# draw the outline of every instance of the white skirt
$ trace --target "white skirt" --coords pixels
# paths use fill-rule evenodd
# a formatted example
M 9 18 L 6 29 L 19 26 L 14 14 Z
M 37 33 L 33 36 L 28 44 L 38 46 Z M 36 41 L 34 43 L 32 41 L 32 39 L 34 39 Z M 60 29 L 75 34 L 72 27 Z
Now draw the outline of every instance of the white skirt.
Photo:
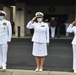
M 34 41 L 33 45 L 33 49 L 32 54 L 35 56 L 47 56 L 47 47 L 46 43 L 35 43 Z

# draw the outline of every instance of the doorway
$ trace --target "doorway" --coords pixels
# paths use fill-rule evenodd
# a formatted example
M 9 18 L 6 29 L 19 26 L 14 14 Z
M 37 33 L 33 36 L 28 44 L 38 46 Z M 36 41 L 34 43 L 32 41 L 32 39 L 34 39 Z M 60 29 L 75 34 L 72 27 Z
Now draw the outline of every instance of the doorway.
M 44 20 L 48 19 L 49 24 L 50 23 L 51 17 L 55 17 L 55 18 L 57 21 L 56 33 L 57 35 L 57 28 L 59 25 L 60 29 L 59 32 L 60 30 L 60 35 L 65 35 L 66 31 L 65 30 L 65 25 L 64 24 L 67 19 L 68 21 L 68 14 L 45 14 L 44 19 Z

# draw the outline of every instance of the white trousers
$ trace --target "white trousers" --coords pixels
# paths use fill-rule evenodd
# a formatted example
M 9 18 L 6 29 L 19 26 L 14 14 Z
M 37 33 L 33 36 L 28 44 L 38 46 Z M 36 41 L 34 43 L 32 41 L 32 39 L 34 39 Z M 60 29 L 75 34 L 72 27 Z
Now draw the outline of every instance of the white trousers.
M 55 31 L 56 27 L 51 27 L 51 37 L 54 38 L 55 36 Z
M 6 66 L 7 60 L 7 56 L 8 44 L 0 44 L 0 66 Z
M 69 36 L 69 34 L 66 30 L 66 36 Z
M 69 33 L 67 31 L 67 27 L 66 29 L 66 36 L 69 36 Z
M 76 70 L 76 45 L 72 45 L 73 49 L 73 70 Z

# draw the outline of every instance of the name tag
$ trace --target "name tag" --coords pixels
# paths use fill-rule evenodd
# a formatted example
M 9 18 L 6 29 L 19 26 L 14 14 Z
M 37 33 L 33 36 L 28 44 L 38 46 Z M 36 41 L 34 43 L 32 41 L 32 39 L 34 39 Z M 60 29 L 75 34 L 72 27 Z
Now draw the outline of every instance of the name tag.
M 45 25 L 41 25 L 41 27 L 45 27 Z

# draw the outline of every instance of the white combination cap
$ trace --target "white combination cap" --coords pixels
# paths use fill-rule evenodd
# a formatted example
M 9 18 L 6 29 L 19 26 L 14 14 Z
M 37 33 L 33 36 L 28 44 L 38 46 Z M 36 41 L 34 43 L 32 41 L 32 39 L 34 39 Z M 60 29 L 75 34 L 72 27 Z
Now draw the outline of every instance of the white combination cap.
M 6 16 L 7 15 L 5 11 L 0 10 L 0 15 L 2 15 Z
M 41 12 L 38 12 L 34 15 L 37 17 L 43 17 L 45 15 Z

